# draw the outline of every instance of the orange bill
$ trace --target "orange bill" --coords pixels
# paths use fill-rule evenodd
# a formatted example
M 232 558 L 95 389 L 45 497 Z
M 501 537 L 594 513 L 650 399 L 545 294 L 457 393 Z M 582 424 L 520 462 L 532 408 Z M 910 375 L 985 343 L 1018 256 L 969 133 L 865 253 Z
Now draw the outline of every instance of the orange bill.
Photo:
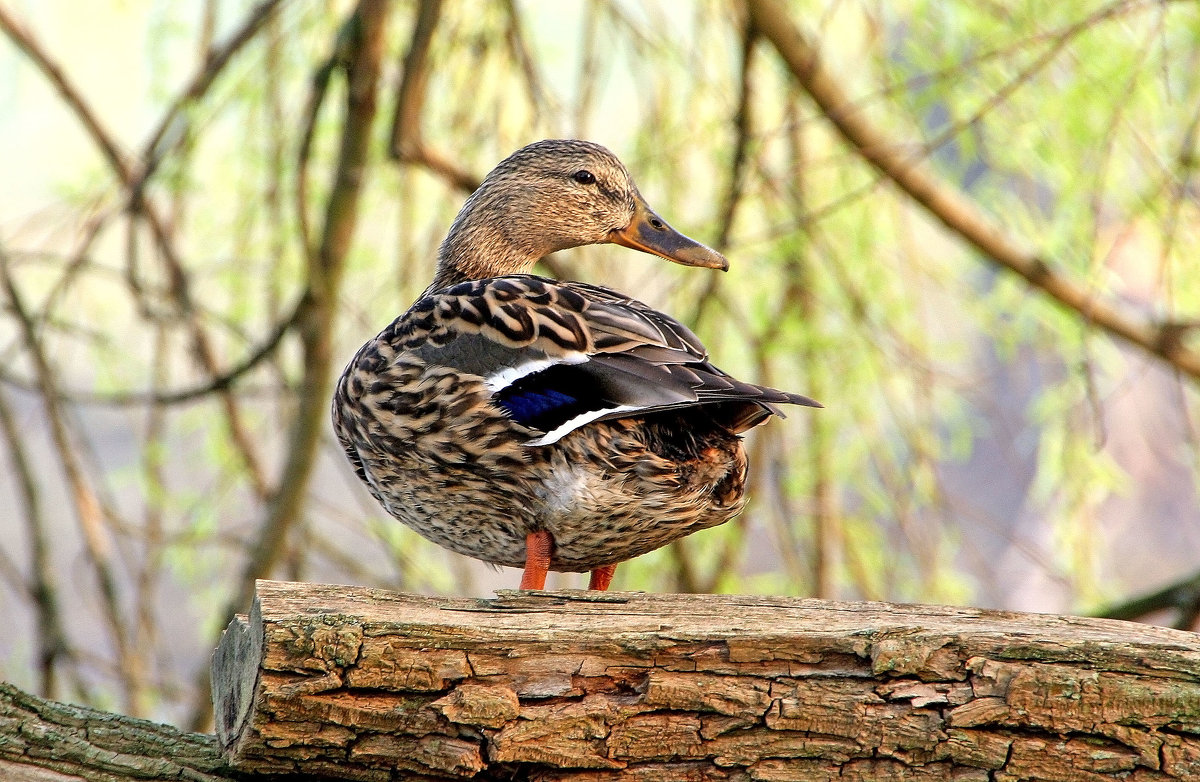
M 659 256 L 682 265 L 728 270 L 729 264 L 724 256 L 712 249 L 678 232 L 656 214 L 639 194 L 636 194 L 636 208 L 633 218 L 627 227 L 610 232 L 610 240 L 614 243 Z

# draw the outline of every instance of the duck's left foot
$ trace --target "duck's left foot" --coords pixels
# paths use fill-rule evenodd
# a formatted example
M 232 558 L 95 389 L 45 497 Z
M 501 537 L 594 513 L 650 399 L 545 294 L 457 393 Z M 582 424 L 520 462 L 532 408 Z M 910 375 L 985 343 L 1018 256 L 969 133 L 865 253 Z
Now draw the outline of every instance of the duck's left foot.
M 613 578 L 618 565 L 616 563 L 604 566 L 591 571 L 588 589 L 592 590 L 605 591 L 607 590 Z
M 525 566 L 519 588 L 523 590 L 541 590 L 545 588 L 545 583 L 551 559 L 554 542 L 549 532 L 542 530 L 529 533 L 526 539 L 527 552 Z

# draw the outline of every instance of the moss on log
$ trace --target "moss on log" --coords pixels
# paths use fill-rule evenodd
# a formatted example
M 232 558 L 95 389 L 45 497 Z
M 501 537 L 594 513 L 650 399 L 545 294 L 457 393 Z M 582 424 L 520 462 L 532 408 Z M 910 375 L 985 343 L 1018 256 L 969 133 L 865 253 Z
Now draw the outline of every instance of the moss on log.
M 136 780 L 186 780 L 190 782 L 224 782 L 238 779 L 219 754 L 215 736 L 183 732 L 173 727 L 84 707 L 42 699 L 0 682 L 0 781 L 9 782 L 130 782 Z

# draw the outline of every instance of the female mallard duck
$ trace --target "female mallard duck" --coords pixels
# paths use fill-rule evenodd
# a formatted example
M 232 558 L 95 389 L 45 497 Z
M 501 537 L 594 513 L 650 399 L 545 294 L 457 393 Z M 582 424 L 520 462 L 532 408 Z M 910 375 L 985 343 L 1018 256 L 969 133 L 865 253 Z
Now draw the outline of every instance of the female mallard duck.
M 619 159 L 600 145 L 576 140 L 545 140 L 522 148 L 500 163 L 466 201 L 439 250 L 435 279 L 414 305 L 356 353 L 337 385 L 333 406 L 334 429 L 359 477 L 389 513 L 438 545 L 494 564 L 524 567 L 521 589 L 543 589 L 547 571 L 591 571 L 590 589 L 606 589 L 618 564 L 689 534 L 728 521 L 743 509 L 747 462 L 740 434 L 778 413 L 777 404 L 820 405 L 805 397 L 738 381 L 708 362 L 705 348 L 690 330 L 665 314 L 607 288 L 529 275 L 533 263 L 549 252 L 610 241 L 682 264 L 726 270 L 725 257 L 675 231 L 650 209 Z

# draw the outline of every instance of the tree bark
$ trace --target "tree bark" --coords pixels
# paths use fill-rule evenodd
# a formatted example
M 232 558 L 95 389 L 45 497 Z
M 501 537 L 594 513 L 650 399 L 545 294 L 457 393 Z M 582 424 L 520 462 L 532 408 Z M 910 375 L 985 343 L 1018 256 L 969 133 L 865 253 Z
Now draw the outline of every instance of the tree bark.
M 902 779 L 1013 782 L 1017 780 L 1161 780 L 1200 776 L 1200 635 L 1117 621 L 939 607 L 753 597 L 570 592 L 504 592 L 490 600 L 422 597 L 361 588 L 260 581 L 251 614 L 231 623 L 214 657 L 213 685 L 219 740 L 233 768 L 249 772 L 327 774 L 352 779 L 529 779 L 579 782 L 615 779 L 736 780 Z
M 8 684 L 0 683 L 0 780 L 7 782 L 128 782 L 135 780 L 186 780 L 190 782 L 221 782 L 239 779 L 220 756 L 215 738 L 210 735 L 186 733 L 172 727 L 83 707 L 45 700 L 23 692 Z

